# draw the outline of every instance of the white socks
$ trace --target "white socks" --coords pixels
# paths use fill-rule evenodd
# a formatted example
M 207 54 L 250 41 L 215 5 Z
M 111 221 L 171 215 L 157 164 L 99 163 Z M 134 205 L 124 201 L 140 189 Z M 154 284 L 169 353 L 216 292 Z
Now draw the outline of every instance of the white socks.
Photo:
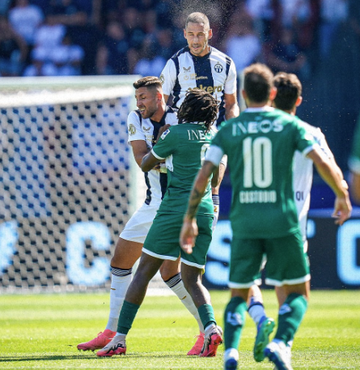
M 190 295 L 185 288 L 182 280 L 181 277 L 180 273 L 179 273 L 172 278 L 165 282 L 173 292 L 177 295 L 180 300 L 188 310 L 195 318 L 198 324 L 200 332 L 204 333 L 204 328 L 202 323 L 197 309 Z
M 260 321 L 260 319 L 264 316 L 266 316 L 264 306 L 263 307 L 261 292 L 258 296 L 256 291 L 254 291 L 254 295 L 252 296 L 251 296 L 249 305 L 248 312 L 251 317 L 256 324 L 257 326 Z
M 119 316 L 124 300 L 127 290 L 131 282 L 132 278 L 132 269 L 127 270 L 116 268 L 112 268 L 111 280 L 110 297 L 110 309 L 108 321 L 106 329 L 117 332 L 117 328 Z
M 224 353 L 224 363 L 225 363 L 231 358 L 237 361 L 239 360 L 239 353 L 237 349 L 233 348 L 228 348 Z
M 108 321 L 106 329 L 117 332 L 117 328 L 119 316 L 127 290 L 132 280 L 132 269 L 126 270 L 112 267 L 110 295 L 110 309 Z M 190 295 L 185 288 L 180 274 L 177 274 L 171 279 L 166 282 L 166 283 L 170 288 L 178 297 L 183 304 L 194 317 L 198 324 L 200 332 L 204 333 L 204 328 L 197 309 Z
M 210 335 L 214 328 L 216 328 L 216 325 L 213 323 L 209 325 L 205 328 L 205 337 L 209 337 L 209 335 Z
M 256 304 L 258 305 L 251 306 L 248 310 L 248 312 L 251 317 L 256 324 L 258 324 L 263 316 L 265 316 L 265 312 L 264 308 L 262 304 Z

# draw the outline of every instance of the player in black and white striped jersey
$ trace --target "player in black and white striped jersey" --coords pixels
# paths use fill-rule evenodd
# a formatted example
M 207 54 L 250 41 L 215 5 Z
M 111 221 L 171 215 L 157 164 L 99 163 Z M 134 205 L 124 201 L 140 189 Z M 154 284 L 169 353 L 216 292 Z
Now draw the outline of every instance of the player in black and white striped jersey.
M 187 91 L 193 88 L 200 88 L 212 94 L 219 102 L 219 111 L 217 124 L 239 115 L 239 108 L 237 100 L 237 76 L 235 64 L 232 59 L 222 52 L 209 45 L 209 40 L 212 38 L 213 34 L 208 17 L 204 14 L 199 12 L 193 12 L 187 18 L 185 24 L 184 35 L 188 45 L 180 50 L 168 60 L 160 76 L 163 86 L 165 101 L 171 96 L 173 106 L 179 108 L 185 97 Z M 219 191 L 219 187 L 224 175 L 226 168 L 226 158 L 219 167 L 219 186 L 212 189 L 214 208 L 214 225 L 216 224 L 219 214 L 220 206 Z
M 222 52 L 209 45 L 209 41 L 212 37 L 213 33 L 207 16 L 202 13 L 196 12 L 189 15 L 185 23 L 184 36 L 187 41 L 188 45 L 179 51 L 168 60 L 160 76 L 166 102 L 171 94 L 173 101 L 173 106 L 179 108 L 185 97 L 186 92 L 193 88 L 200 88 L 212 94 L 219 102 L 219 114 L 217 122 L 218 124 L 227 119 L 235 117 L 239 115 L 239 108 L 237 100 L 237 77 L 235 64 L 232 59 Z
M 111 275 L 110 308 L 108 322 L 104 331 L 91 341 L 79 344 L 77 348 L 84 351 L 100 349 L 106 346 L 116 334 L 119 315 L 128 287 L 132 279 L 132 267 L 141 255 L 143 244 L 159 207 L 167 185 L 166 173 L 160 168 L 145 172 L 145 181 L 147 188 L 145 202 L 134 214 L 126 224 L 118 240 L 111 262 Z M 178 124 L 176 110 L 166 105 L 163 94 L 161 82 L 158 78 L 149 76 L 140 79 L 134 83 L 135 93 L 138 109 L 129 113 L 127 124 L 128 128 L 128 141 L 132 147 L 134 158 L 140 167 L 142 159 L 152 148 L 158 136 L 170 125 Z M 204 333 L 204 329 L 196 307 L 185 288 L 179 272 L 179 261 L 165 261 L 160 269 L 160 273 L 164 281 L 173 291 L 198 322 L 200 332 Z

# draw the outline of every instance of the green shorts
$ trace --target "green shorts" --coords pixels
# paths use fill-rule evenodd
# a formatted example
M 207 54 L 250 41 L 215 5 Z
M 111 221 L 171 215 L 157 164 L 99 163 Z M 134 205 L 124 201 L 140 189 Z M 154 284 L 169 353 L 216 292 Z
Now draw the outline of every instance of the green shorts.
M 191 255 L 186 253 L 180 248 L 179 239 L 184 215 L 181 213 L 164 213 L 158 212 L 155 218 L 143 245 L 143 252 L 160 259 L 169 260 L 176 260 L 181 254 L 181 261 L 188 265 L 203 269 L 205 265 L 207 253 L 212 239 L 212 229 L 213 215 L 205 215 L 197 216 L 197 221 L 199 234 L 197 235 L 195 246 Z
M 304 253 L 302 237 L 300 231 L 298 233 L 280 238 L 260 239 L 239 239 L 233 238 L 231 246 L 230 270 L 229 285 L 230 288 L 248 288 L 254 284 L 261 285 L 261 270 L 264 254 L 267 260 L 265 271 L 266 275 L 265 284 L 277 286 L 299 284 L 310 280 L 309 264 L 307 257 Z

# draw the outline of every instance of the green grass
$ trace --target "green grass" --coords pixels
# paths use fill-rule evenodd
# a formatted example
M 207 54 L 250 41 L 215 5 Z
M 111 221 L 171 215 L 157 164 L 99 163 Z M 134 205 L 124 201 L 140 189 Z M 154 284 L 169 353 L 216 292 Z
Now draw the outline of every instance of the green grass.
M 171 369 L 222 369 L 223 346 L 221 346 L 217 358 L 196 358 L 185 355 L 193 344 L 197 333 L 196 323 L 175 296 L 165 297 L 146 297 L 127 339 L 127 355 L 108 358 L 97 358 L 93 352 L 78 352 L 76 347 L 78 343 L 92 339 L 98 332 L 103 330 L 107 322 L 109 295 L 105 294 L 79 294 L 57 295 L 11 295 L 0 296 L 0 369 Z M 309 309 L 297 334 L 293 349 L 292 362 L 295 369 L 360 369 L 360 291 L 313 291 Z M 252 349 L 255 333 L 255 326 L 248 315 L 241 342 L 239 369 L 270 369 L 274 367 L 266 360 L 261 363 L 255 363 L 252 357 Z M 222 313 L 229 297 L 229 292 L 210 291 L 218 323 L 222 326 Z M 264 291 L 267 314 L 276 318 L 277 311 L 274 291 Z

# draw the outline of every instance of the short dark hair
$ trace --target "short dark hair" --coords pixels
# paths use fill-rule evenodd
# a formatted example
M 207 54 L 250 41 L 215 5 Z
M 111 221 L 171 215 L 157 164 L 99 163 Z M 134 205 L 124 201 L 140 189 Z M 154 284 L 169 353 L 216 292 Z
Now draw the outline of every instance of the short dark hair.
M 205 28 L 211 29 L 210 28 L 210 23 L 208 18 L 204 13 L 198 12 L 192 12 L 187 18 L 185 24 L 185 30 L 187 27 L 188 23 L 204 24 Z
M 259 63 L 255 63 L 245 68 L 244 73 L 244 90 L 246 91 L 248 99 L 254 102 L 259 103 L 264 102 L 269 99 L 271 89 L 273 86 L 273 73 L 267 65 Z
M 195 88 L 187 92 L 184 100 L 179 109 L 178 114 L 179 123 L 192 122 L 199 122 L 204 123 L 208 131 L 217 118 L 218 110 L 218 103 L 216 99 L 209 93 L 205 91 L 198 88 Z
M 133 87 L 136 89 L 138 89 L 142 87 L 158 89 L 162 89 L 162 85 L 161 81 L 158 77 L 152 76 L 147 76 L 139 79 L 133 83 Z
M 302 92 L 302 85 L 300 81 L 296 75 L 291 73 L 279 72 L 275 76 L 273 81 L 274 85 L 277 89 L 277 94 L 274 100 L 274 104 L 276 108 L 283 110 L 288 111 L 293 109 L 296 103 L 297 99 L 301 96 Z

